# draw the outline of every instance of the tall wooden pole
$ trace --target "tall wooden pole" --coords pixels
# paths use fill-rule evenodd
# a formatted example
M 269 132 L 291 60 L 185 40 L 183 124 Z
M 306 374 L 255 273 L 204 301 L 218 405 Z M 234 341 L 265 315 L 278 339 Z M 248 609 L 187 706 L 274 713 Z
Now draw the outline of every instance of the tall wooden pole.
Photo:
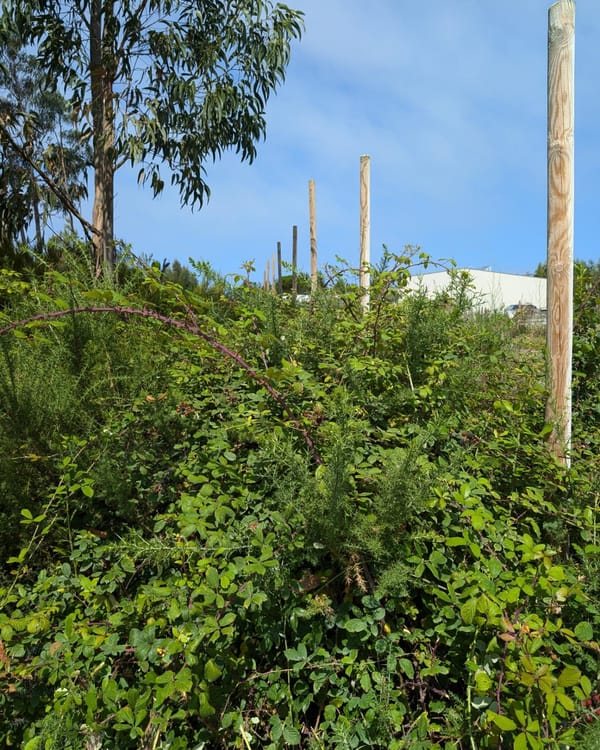
M 315 180 L 309 180 L 309 208 L 310 230 L 310 243 L 311 265 L 311 295 L 314 297 L 317 287 L 317 245 L 316 222 Z
M 297 294 L 297 260 L 298 238 L 298 228 L 295 224 L 293 227 L 292 248 L 292 274 L 291 287 L 292 297 L 295 301 Z
M 359 285 L 362 292 L 361 302 L 364 311 L 368 310 L 370 301 L 370 210 L 370 158 L 367 154 L 360 157 L 360 258 Z
M 563 465 L 569 465 L 569 457 L 571 434 L 571 389 L 572 367 L 574 194 L 574 58 L 575 36 L 575 1 L 561 0 L 550 7 L 548 15 L 548 153 L 547 302 L 548 394 L 546 421 L 554 427 L 550 437 L 551 450 Z
M 280 295 L 282 292 L 282 253 L 281 242 L 277 242 L 277 291 Z

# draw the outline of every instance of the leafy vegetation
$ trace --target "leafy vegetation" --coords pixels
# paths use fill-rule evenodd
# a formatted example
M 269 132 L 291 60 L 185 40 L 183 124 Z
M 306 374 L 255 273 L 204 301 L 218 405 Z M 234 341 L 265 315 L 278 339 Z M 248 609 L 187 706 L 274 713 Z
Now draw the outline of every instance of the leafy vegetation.
M 124 749 L 193 748 L 561 748 L 598 746 L 599 554 L 597 523 L 599 481 L 595 465 L 599 422 L 589 417 L 599 391 L 592 358 L 594 307 L 578 299 L 577 360 L 587 376 L 575 390 L 576 436 L 570 470 L 556 464 L 546 446 L 543 338 L 540 332 L 470 310 L 468 279 L 457 273 L 451 295 L 430 299 L 405 289 L 412 265 L 430 260 L 408 252 L 386 255 L 373 275 L 370 311 L 363 313 L 359 291 L 342 269 L 330 269 L 330 278 L 345 279 L 303 306 L 240 281 L 229 285 L 201 264 L 195 268 L 197 284 L 175 267 L 171 281 L 166 270 L 126 264 L 114 281 L 90 280 L 89 272 L 49 270 L 41 280 L 2 271 L 0 474 L 3 561 L 0 582 L 0 743 L 3 747 Z
M 234 149 L 243 160 L 252 161 L 266 129 L 265 108 L 270 96 L 284 78 L 292 41 L 301 36 L 302 13 L 270 0 L 246 0 L 242 3 L 204 2 L 200 5 L 189 0 L 124 0 L 116 5 L 112 0 L 57 2 L 50 0 L 4 0 L 0 17 L 0 47 L 19 35 L 19 41 L 35 55 L 45 90 L 63 92 L 70 103 L 73 120 L 82 127 L 85 142 L 90 144 L 94 183 L 92 220 L 87 222 L 78 212 L 77 217 L 93 242 L 97 273 L 116 264 L 114 226 L 114 175 L 127 162 L 138 167 L 138 182 L 150 184 L 155 196 L 163 190 L 165 167 L 184 204 L 201 205 L 210 193 L 204 176 L 207 161 L 219 158 L 225 149 Z M 8 131 L 8 124 L 0 117 L 0 146 Z M 38 159 L 35 166 L 43 171 L 45 166 Z M 70 202 L 69 211 L 77 211 Z
M 44 72 L 33 55 L 25 53 L 18 36 L 12 28 L 5 36 L 0 53 L 0 254 L 3 266 L 24 270 L 35 262 L 29 242 L 38 255 L 51 250 L 44 242 L 45 232 L 54 214 L 67 212 L 66 204 L 58 199 L 59 194 L 73 206 L 86 195 L 85 169 L 89 161 L 89 155 L 79 133 L 71 127 L 69 106 L 60 94 L 46 90 L 43 84 Z M 33 227 L 34 241 L 30 241 L 28 233 Z

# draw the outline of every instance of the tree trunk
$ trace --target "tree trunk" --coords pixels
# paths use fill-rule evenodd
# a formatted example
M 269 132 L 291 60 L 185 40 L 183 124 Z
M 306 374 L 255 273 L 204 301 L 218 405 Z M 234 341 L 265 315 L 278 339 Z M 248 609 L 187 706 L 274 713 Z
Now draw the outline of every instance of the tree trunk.
M 36 241 L 36 249 L 40 254 L 43 250 L 43 235 L 41 226 L 41 222 L 39 200 L 37 185 L 33 185 L 33 211 L 35 231 Z
M 107 66 L 108 51 L 103 43 L 103 14 L 109 12 L 110 3 L 103 4 L 102 0 L 91 0 L 90 38 L 91 109 L 93 133 L 94 191 L 92 223 L 99 233 L 93 238 L 95 270 L 98 277 L 104 271 L 111 271 L 115 263 L 114 224 L 114 145 L 113 70 Z

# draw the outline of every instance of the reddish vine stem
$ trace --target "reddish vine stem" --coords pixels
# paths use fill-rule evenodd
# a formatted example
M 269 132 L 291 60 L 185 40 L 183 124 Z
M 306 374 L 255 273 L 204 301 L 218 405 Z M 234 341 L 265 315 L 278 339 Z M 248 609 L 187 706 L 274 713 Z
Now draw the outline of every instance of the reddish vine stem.
M 84 306 L 81 307 L 42 313 L 31 317 L 12 322 L 0 329 L 0 336 L 33 323 L 52 320 L 71 315 L 83 313 L 110 313 L 130 315 L 153 319 L 165 324 L 184 330 L 200 338 L 209 344 L 213 348 L 234 361 L 268 392 L 271 397 L 278 403 L 293 426 L 303 437 L 316 463 L 320 465 L 324 462 L 312 438 L 294 414 L 285 399 L 268 381 L 253 368 L 236 352 L 205 333 L 200 327 L 182 320 L 178 320 L 146 308 L 132 308 L 121 306 Z

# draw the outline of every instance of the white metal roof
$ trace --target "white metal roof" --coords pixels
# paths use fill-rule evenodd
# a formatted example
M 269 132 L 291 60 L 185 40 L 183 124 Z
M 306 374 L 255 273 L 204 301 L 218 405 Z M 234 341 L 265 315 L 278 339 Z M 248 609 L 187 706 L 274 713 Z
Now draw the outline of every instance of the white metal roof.
M 499 273 L 493 271 L 465 268 L 467 269 L 455 269 L 460 272 L 465 271 L 469 273 L 472 283 L 472 297 L 477 308 L 491 310 L 502 310 L 511 305 L 533 305 L 540 309 L 546 309 L 547 289 L 547 279 L 523 275 Z M 423 288 L 429 293 L 442 292 L 451 282 L 450 272 L 444 271 L 431 273 L 413 276 L 408 285 L 409 289 Z

